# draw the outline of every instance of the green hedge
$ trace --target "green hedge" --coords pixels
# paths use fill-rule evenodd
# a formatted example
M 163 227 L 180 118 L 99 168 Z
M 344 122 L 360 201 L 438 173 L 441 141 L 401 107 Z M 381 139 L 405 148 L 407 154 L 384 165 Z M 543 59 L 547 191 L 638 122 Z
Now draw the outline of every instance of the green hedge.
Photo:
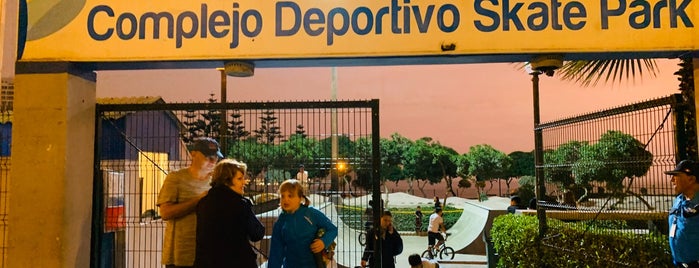
M 586 230 L 584 223 L 566 223 L 553 219 L 547 219 L 549 227 L 548 234 L 544 239 L 541 253 L 537 251 L 538 219 L 534 216 L 525 216 L 509 214 L 495 218 L 490 232 L 494 246 L 499 255 L 498 267 L 605 267 L 672 267 L 672 261 L 667 236 L 654 234 L 635 234 L 609 231 L 597 232 L 596 229 Z
M 415 227 L 414 214 L 415 210 L 411 208 L 389 208 L 393 216 L 394 226 L 400 231 L 415 231 Z M 363 229 L 363 224 L 360 220 L 365 209 L 359 207 L 345 206 L 338 206 L 338 212 L 349 226 L 356 229 Z M 451 228 L 461 216 L 463 210 L 448 206 L 444 209 L 443 216 L 445 224 L 447 229 Z M 426 231 L 431 213 L 423 211 L 424 215 L 422 219 L 423 223 L 422 230 Z

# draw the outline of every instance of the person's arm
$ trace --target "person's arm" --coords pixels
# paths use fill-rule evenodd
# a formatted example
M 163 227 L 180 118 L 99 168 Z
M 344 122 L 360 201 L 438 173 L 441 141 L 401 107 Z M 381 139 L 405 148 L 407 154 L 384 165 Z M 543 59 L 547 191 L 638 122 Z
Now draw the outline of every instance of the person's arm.
M 187 215 L 195 210 L 196 206 L 200 199 L 204 197 L 207 193 L 206 191 L 195 197 L 180 203 L 168 202 L 163 203 L 159 205 L 160 210 L 160 214 L 163 220 L 169 220 L 181 217 Z
M 374 242 L 374 233 L 372 228 L 371 230 L 366 233 L 366 243 L 364 251 L 361 260 L 361 265 L 362 267 L 366 267 L 368 260 L 372 257 Z
M 446 233 L 446 229 L 443 218 L 442 219 L 441 217 L 440 222 L 439 224 L 442 231 L 442 232 Z
M 338 234 L 338 230 L 336 226 L 330 221 L 330 219 L 317 209 L 308 207 L 308 208 L 312 213 L 312 217 L 317 226 L 325 230 L 324 235 L 320 238 L 316 239 L 312 242 L 311 247 L 312 252 L 317 253 L 328 247 L 334 241 Z
M 243 210 L 244 214 L 248 220 L 246 225 L 248 236 L 249 234 L 249 240 L 255 242 L 260 241 L 264 236 L 265 232 L 265 228 L 263 224 L 259 220 L 254 213 L 252 209 L 252 204 L 250 200 L 243 198 Z
M 401 237 L 397 230 L 396 230 L 392 233 L 387 233 L 386 238 L 386 242 L 394 245 L 392 256 L 396 256 L 402 253 L 403 249 L 403 242 Z
M 338 228 L 332 223 L 330 219 L 321 212 L 316 209 L 316 220 L 320 228 L 325 228 L 325 233 L 322 238 L 325 247 L 329 246 L 336 238 L 338 234 Z

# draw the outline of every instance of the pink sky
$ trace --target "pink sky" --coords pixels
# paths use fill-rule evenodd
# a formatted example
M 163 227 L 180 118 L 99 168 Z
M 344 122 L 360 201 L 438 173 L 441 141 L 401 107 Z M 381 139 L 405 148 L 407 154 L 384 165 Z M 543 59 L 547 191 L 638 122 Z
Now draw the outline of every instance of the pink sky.
M 395 131 L 413 140 L 428 136 L 461 153 L 466 153 L 471 145 L 488 144 L 503 152 L 533 150 L 533 116 L 531 76 L 507 63 L 492 64 L 472 64 L 368 67 L 337 67 L 337 100 L 380 99 L 381 136 L 386 137 Z M 677 69 L 678 60 L 657 60 L 661 71 L 656 78 L 647 76 L 634 82 L 585 88 L 569 82 L 562 82 L 556 77 L 540 76 L 541 121 L 544 122 L 679 93 L 677 77 L 673 74 Z M 220 74 L 217 70 L 198 69 L 190 70 L 104 71 L 98 72 L 97 97 L 148 96 L 162 96 L 166 102 L 205 102 L 213 92 L 218 100 L 220 89 Z M 256 68 L 254 77 L 244 78 L 228 77 L 227 101 L 284 101 L 329 100 L 331 96 L 331 68 Z

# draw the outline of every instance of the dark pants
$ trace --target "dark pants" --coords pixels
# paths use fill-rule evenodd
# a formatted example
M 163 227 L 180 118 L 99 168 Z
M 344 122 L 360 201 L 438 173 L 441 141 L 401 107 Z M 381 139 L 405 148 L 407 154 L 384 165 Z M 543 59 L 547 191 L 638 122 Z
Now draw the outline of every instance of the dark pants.
M 167 268 L 193 268 L 193 266 L 178 266 L 170 264 L 165 266 Z

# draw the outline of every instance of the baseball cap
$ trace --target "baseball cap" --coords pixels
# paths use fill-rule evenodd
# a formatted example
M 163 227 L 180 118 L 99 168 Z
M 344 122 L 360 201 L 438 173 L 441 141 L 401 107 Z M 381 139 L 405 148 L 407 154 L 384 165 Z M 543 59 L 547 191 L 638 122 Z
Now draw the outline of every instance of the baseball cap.
M 672 175 L 681 173 L 685 173 L 685 174 L 699 177 L 699 169 L 694 161 L 690 160 L 682 160 L 673 170 L 664 172 L 665 174 Z
M 219 143 L 215 140 L 211 138 L 199 138 L 194 141 L 194 143 L 188 146 L 188 151 L 197 151 L 201 152 L 205 156 L 216 156 L 220 158 L 224 157 L 220 150 Z

